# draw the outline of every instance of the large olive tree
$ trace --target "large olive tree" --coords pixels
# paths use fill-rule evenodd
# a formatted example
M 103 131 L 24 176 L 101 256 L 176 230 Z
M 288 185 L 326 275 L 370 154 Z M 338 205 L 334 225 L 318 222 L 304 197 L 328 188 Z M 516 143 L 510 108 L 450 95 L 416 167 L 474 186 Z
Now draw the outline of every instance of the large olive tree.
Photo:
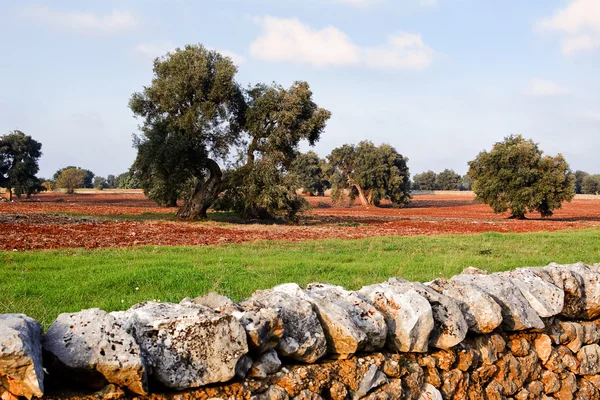
M 135 115 L 142 118 L 141 133 L 134 141 L 139 152 L 132 168 L 146 193 L 159 204 L 174 205 L 177 198 L 184 197 L 184 203 L 176 215 L 186 219 L 205 218 L 207 210 L 224 191 L 230 201 L 224 202 L 242 214 L 250 216 L 267 204 L 272 205 L 268 208 L 287 207 L 286 201 L 293 198 L 289 184 L 282 185 L 283 177 L 296 154 L 299 142 L 306 139 L 312 145 L 318 140 L 331 113 L 316 106 L 312 99 L 312 93 L 305 82 L 296 82 L 289 90 L 277 85 L 257 85 L 246 90 L 242 89 L 235 80 L 237 68 L 230 59 L 199 45 L 188 45 L 154 61 L 154 77 L 150 86 L 132 96 L 130 106 Z M 222 167 L 227 163 L 231 164 L 224 175 Z
M 501 213 L 510 210 L 511 218 L 524 219 L 527 212 L 537 211 L 544 217 L 551 216 L 553 210 L 561 207 L 562 202 L 571 200 L 574 196 L 574 177 L 570 170 L 569 166 L 561 154 L 553 157 L 544 154 L 533 141 L 524 139 L 521 135 L 512 135 L 507 137 L 501 142 L 495 144 L 490 152 L 482 151 L 473 161 L 469 162 L 469 176 L 473 181 L 473 189 L 479 201 L 491 206 L 495 213 Z
M 334 149 L 328 157 L 331 176 L 330 180 L 332 185 L 332 200 L 337 201 L 348 195 L 352 201 L 357 196 L 363 206 L 378 205 L 384 199 L 390 200 L 394 206 L 400 207 L 410 202 L 410 177 L 407 163 L 408 159 L 397 152 L 392 146 L 385 144 L 378 146 L 369 141 L 363 141 L 356 145 L 350 145 L 346 144 L 341 147 Z

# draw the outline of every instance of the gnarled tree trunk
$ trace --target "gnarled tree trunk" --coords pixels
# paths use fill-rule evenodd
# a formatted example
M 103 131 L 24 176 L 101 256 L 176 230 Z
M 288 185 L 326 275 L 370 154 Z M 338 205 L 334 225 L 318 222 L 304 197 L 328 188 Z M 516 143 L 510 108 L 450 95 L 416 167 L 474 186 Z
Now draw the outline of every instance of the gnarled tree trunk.
M 222 190 L 223 184 L 222 178 L 223 174 L 218 164 L 210 158 L 207 163 L 207 167 L 210 173 L 210 176 L 197 184 L 192 195 L 185 202 L 176 214 L 178 218 L 185 219 L 194 219 L 207 218 L 207 210 L 216 200 Z

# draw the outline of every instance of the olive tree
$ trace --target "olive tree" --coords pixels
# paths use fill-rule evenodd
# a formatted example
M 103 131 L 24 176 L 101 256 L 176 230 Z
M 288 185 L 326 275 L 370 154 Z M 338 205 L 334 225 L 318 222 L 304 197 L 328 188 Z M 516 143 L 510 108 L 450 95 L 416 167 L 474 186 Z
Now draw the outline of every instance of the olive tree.
M 35 175 L 39 171 L 38 160 L 42 154 L 41 149 L 42 145 L 27 135 L 17 130 L 0 137 L 0 186 L 8 189 L 9 198 L 12 198 L 12 190 L 14 189 L 16 195 L 19 197 L 23 194 L 29 195 L 41 190 L 41 184 Z
M 322 159 L 313 151 L 309 151 L 306 153 L 299 153 L 291 166 L 291 174 L 296 180 L 298 185 L 303 191 L 306 194 L 323 196 L 325 191 L 331 187 L 331 185 L 326 174 L 327 167 L 326 164 L 326 160 Z
M 198 45 L 178 49 L 155 61 L 153 82 L 140 93 L 134 93 L 130 101 L 130 107 L 136 116 L 142 118 L 141 133 L 133 142 L 139 153 L 132 167 L 146 193 L 157 202 L 172 206 L 178 197 L 184 197 L 184 202 L 176 216 L 186 219 L 205 218 L 207 209 L 214 204 L 221 192 L 225 198 L 223 203 L 248 216 L 255 214 L 252 207 L 263 208 L 268 202 L 270 209 L 275 205 L 285 207 L 286 200 L 295 201 L 289 191 L 293 189 L 282 176 L 274 176 L 275 173 L 285 175 L 298 150 L 300 140 L 306 140 L 312 145 L 318 140 L 331 113 L 316 106 L 312 99 L 312 94 L 306 82 L 295 82 L 289 90 L 277 85 L 257 85 L 244 91 L 234 79 L 238 69 L 229 58 Z M 222 167 L 236 155 L 237 159 L 224 174 Z M 265 200 L 267 193 L 278 198 Z M 272 192 L 270 184 L 274 184 L 278 191 Z M 266 176 L 267 167 L 274 169 Z M 249 208 L 243 205 L 254 204 Z
M 71 168 L 62 169 L 58 178 L 56 182 L 57 187 L 65 190 L 67 194 L 74 194 L 76 188 L 80 188 L 84 186 L 86 174 L 85 170 L 74 167 L 69 167 Z
M 437 190 L 436 181 L 436 173 L 430 170 L 429 171 L 421 173 L 415 175 L 413 179 L 414 185 L 415 190 Z
M 363 141 L 356 145 L 350 145 L 346 144 L 333 150 L 328 157 L 328 161 L 330 168 L 330 179 L 332 186 L 332 197 L 333 201 L 339 201 L 347 195 L 352 201 L 358 196 L 363 206 L 379 205 L 382 200 L 386 199 L 391 201 L 394 206 L 400 207 L 410 202 L 410 177 L 407 163 L 408 159 L 397 152 L 392 146 L 385 144 L 378 146 L 369 141 Z
M 436 175 L 435 184 L 439 190 L 445 190 L 450 191 L 459 190 L 461 186 L 462 180 L 461 176 L 453 170 L 449 169 L 445 169 L 445 170 L 441 172 Z
M 589 175 L 589 174 L 582 178 L 581 189 L 581 194 L 598 194 L 600 191 L 600 175 Z
M 495 144 L 490 152 L 482 151 L 474 160 L 469 162 L 469 176 L 473 181 L 473 189 L 478 200 L 491 206 L 495 213 L 501 213 L 510 210 L 511 218 L 524 219 L 526 212 L 540 212 L 542 217 L 552 216 L 553 210 L 561 207 L 562 202 L 571 200 L 574 196 L 574 178 L 567 163 L 561 154 L 553 157 L 544 154 L 533 141 L 524 139 L 521 135 L 512 135 L 507 137 L 501 142 Z

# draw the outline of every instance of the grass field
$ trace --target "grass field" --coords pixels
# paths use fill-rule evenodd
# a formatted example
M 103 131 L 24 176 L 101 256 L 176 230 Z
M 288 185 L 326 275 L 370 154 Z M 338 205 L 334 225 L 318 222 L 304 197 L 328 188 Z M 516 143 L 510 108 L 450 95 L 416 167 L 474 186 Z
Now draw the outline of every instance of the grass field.
M 0 313 L 13 312 L 25 313 L 39 320 L 47 328 L 58 313 L 96 307 L 109 311 L 127 308 L 136 303 L 154 299 L 177 302 L 184 297 L 192 297 L 215 291 L 238 300 L 250 295 L 255 290 L 293 281 L 303 285 L 315 281 L 322 281 L 357 289 L 364 285 L 383 281 L 394 275 L 413 280 L 426 281 L 440 276 L 450 277 L 469 265 L 496 271 L 524 266 L 543 265 L 553 261 L 563 263 L 581 262 L 600 263 L 600 228 L 584 230 L 517 234 L 488 233 L 472 235 L 394 237 L 378 237 L 356 240 L 324 240 L 297 242 L 267 241 L 230 245 L 195 247 L 163 247 L 149 246 L 98 250 L 70 249 L 48 251 L 0 252 Z

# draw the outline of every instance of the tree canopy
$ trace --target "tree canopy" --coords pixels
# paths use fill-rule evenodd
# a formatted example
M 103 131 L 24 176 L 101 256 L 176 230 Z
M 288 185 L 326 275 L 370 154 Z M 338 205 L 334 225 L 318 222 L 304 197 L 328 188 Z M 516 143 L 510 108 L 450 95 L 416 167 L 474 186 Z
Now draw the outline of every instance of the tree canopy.
M 491 206 L 495 213 L 501 213 L 510 210 L 512 218 L 524 219 L 526 212 L 538 211 L 544 217 L 551 216 L 553 210 L 561 207 L 563 201 L 570 201 L 574 195 L 574 177 L 570 170 L 569 166 L 561 154 L 553 157 L 544 154 L 533 141 L 524 139 L 521 135 L 512 135 L 507 137 L 501 142 L 495 144 L 490 152 L 482 151 L 473 161 L 469 162 L 469 176 L 473 181 L 473 188 L 478 200 Z
M 438 190 L 444 190 L 448 191 L 459 190 L 462 182 L 461 176 L 451 169 L 446 169 L 436 175 L 435 184 Z
M 56 171 L 53 176 L 53 181 L 58 182 L 59 179 L 63 171 L 74 168 L 83 171 L 83 183 L 77 187 L 88 188 L 94 188 L 94 183 L 93 183 L 95 175 L 92 171 L 78 167 L 74 166 L 66 166 Z
M 145 192 L 159 204 L 174 205 L 177 198 L 184 197 L 184 204 L 177 212 L 178 217 L 192 219 L 206 217 L 206 211 L 224 191 L 225 201 L 220 204 L 226 204 L 242 214 L 253 215 L 257 209 L 286 208 L 286 200 L 295 201 L 290 179 L 284 178 L 296 154 L 299 142 L 306 139 L 312 145 L 318 140 L 331 113 L 318 107 L 312 100 L 312 94 L 306 82 L 296 82 L 288 90 L 276 84 L 269 85 L 259 84 L 244 91 L 234 79 L 238 69 L 229 58 L 198 45 L 189 45 L 155 60 L 153 82 L 140 93 L 134 93 L 130 101 L 130 107 L 136 116 L 142 118 L 141 132 L 134 143 L 139 152 L 132 168 Z M 225 176 L 221 167 L 229 162 Z
M 428 171 L 417 174 L 413 177 L 414 187 L 415 190 L 437 190 L 436 181 L 436 173 L 430 170 Z
M 592 175 L 588 174 L 583 177 L 581 184 L 581 194 L 598 194 L 600 191 L 600 174 Z
M 83 187 L 85 182 L 86 174 L 85 170 L 79 168 L 73 167 L 62 169 L 56 181 L 57 188 L 65 189 L 67 194 L 71 194 L 75 193 L 75 189 Z
M 6 187 L 11 197 L 13 188 L 18 198 L 23 194 L 29 195 L 37 191 L 41 190 L 41 183 L 35 176 L 39 170 L 38 161 L 42 154 L 41 149 L 42 145 L 21 131 L 15 130 L 6 135 L 0 137 L 0 187 Z
M 325 191 L 331 187 L 331 185 L 326 174 L 327 166 L 326 160 L 320 158 L 314 151 L 309 151 L 306 153 L 299 153 L 291 165 L 291 173 L 296 180 L 298 187 L 302 188 L 304 194 L 323 196 Z
M 400 207 L 410 202 L 410 178 L 407 163 L 408 159 L 399 154 L 392 146 L 385 144 L 378 146 L 369 141 L 363 141 L 356 145 L 350 145 L 346 144 L 333 150 L 328 158 L 330 168 L 332 189 L 332 200 L 339 201 L 348 195 L 352 201 L 358 196 L 363 206 L 378 205 L 384 199 L 390 200 L 394 206 Z

